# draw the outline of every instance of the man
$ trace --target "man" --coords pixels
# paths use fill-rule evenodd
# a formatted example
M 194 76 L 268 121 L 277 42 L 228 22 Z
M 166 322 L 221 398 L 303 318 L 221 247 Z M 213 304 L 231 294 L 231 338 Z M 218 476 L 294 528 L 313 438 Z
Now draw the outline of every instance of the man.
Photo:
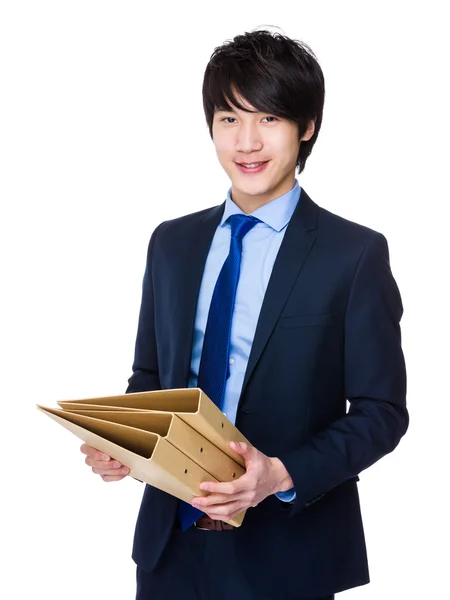
M 133 556 L 137 566 L 137 599 L 292 600 L 333 598 L 334 593 L 369 582 L 364 538 L 357 491 L 357 474 L 394 449 L 407 429 L 405 369 L 400 339 L 401 297 L 390 270 L 387 242 L 381 234 L 343 219 L 319 207 L 296 182 L 295 169 L 302 171 L 320 130 L 324 98 L 324 79 L 314 54 L 305 44 L 265 31 L 253 31 L 217 47 L 206 68 L 203 86 L 204 111 L 219 161 L 232 182 L 224 204 L 160 224 L 150 239 L 133 368 L 127 392 L 200 386 L 253 445 L 231 448 L 246 459 L 246 473 L 234 482 L 201 484 L 209 495 L 193 499 L 192 507 L 147 484 L 136 527 Z M 124 478 L 129 470 L 83 444 L 87 464 L 107 482 Z M 233 528 L 225 522 L 248 508 L 242 527 Z

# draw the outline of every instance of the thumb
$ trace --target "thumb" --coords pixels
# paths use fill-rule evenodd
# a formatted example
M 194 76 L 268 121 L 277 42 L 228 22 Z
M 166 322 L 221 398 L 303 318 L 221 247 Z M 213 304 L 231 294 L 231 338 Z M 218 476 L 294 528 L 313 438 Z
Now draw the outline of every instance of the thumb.
M 231 441 L 230 444 L 231 449 L 235 451 L 237 453 L 243 456 L 248 455 L 251 451 L 251 447 L 246 444 L 247 443 L 241 442 L 235 442 Z

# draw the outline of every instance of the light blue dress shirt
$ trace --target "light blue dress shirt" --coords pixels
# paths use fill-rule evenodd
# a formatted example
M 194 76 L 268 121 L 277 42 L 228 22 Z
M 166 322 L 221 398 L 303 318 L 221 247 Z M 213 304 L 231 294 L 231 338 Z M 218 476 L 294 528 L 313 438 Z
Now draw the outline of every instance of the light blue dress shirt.
M 230 375 L 226 383 L 223 410 L 226 417 L 234 424 L 245 373 L 263 300 L 271 273 L 288 224 L 300 198 L 301 188 L 296 180 L 292 189 L 287 193 L 259 208 L 251 214 L 260 220 L 243 238 L 241 263 L 232 322 L 230 346 Z M 228 255 L 230 247 L 231 227 L 226 221 L 233 214 L 246 214 L 232 201 L 230 188 L 227 195 L 223 217 L 215 233 L 207 258 L 198 298 L 190 372 L 188 387 L 197 387 L 199 367 L 208 314 L 214 288 L 221 269 Z M 295 489 L 275 494 L 279 499 L 288 502 L 295 498 Z

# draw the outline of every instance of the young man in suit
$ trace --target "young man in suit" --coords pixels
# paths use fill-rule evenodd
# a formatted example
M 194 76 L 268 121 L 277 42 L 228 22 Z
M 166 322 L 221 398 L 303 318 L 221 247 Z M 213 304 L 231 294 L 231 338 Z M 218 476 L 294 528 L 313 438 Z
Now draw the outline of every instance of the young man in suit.
M 246 473 L 234 482 L 201 484 L 210 494 L 193 500 L 192 507 L 146 484 L 135 533 L 133 557 L 137 565 L 137 599 L 191 600 L 293 600 L 333 598 L 334 593 L 369 582 L 366 552 L 357 491 L 357 474 L 394 449 L 408 428 L 405 368 L 400 339 L 401 297 L 390 270 L 387 242 L 381 234 L 339 217 L 318 206 L 297 183 L 294 170 L 302 171 L 320 130 L 324 99 L 324 78 L 313 52 L 303 43 L 262 30 L 243 34 L 215 49 L 204 74 L 203 95 L 205 115 L 218 158 L 232 182 L 226 200 L 221 205 L 159 224 L 149 243 L 133 370 L 127 392 L 200 386 L 253 444 L 231 448 L 246 459 Z M 83 444 L 87 464 L 107 482 L 124 478 L 129 470 Z M 225 522 L 248 508 L 242 527 L 233 528 Z

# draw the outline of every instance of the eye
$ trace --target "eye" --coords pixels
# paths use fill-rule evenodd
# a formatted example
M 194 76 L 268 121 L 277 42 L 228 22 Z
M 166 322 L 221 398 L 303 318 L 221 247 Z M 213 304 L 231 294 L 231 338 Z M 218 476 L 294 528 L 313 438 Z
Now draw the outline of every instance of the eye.
M 232 121 L 236 121 L 236 118 L 232 117 L 224 117 L 220 119 L 221 122 L 225 122 L 229 124 L 232 124 Z M 268 123 L 269 122 L 270 123 L 280 120 L 276 117 L 272 116 L 267 116 L 262 119 L 263 122 L 265 119 L 269 119 Z

